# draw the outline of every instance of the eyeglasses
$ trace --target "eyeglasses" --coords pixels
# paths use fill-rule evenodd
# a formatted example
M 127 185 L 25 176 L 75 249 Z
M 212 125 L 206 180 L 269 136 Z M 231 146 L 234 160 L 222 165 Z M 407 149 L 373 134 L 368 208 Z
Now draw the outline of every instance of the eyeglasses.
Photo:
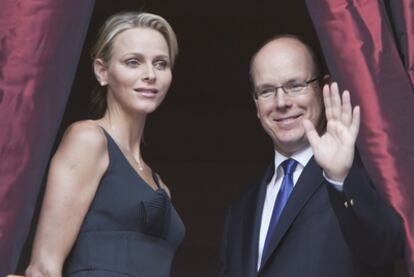
M 259 89 L 254 92 L 254 95 L 256 99 L 260 98 L 261 99 L 269 99 L 276 94 L 279 88 L 282 88 L 283 91 L 287 97 L 295 97 L 302 94 L 306 93 L 305 87 L 306 89 L 311 83 L 320 79 L 320 77 L 316 77 L 316 78 L 306 81 L 300 82 L 296 81 L 292 82 L 289 82 L 281 86 L 273 87 L 275 86 L 264 87 Z

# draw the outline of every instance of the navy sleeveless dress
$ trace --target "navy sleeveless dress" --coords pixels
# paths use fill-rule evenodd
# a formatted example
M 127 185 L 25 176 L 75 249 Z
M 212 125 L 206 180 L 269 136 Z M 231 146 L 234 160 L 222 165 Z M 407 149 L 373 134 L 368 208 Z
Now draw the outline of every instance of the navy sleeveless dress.
M 63 276 L 78 277 L 94 276 L 105 277 L 134 276 L 165 277 L 170 276 L 170 268 L 175 253 L 184 238 L 185 228 L 179 216 L 173 207 L 165 190 L 160 187 L 157 177 L 153 174 L 154 181 L 157 183 L 158 189 L 154 191 L 135 171 L 110 135 L 104 131 L 108 143 L 109 165 L 107 170 L 101 180 L 94 199 L 81 227 L 79 235 L 65 263 Z

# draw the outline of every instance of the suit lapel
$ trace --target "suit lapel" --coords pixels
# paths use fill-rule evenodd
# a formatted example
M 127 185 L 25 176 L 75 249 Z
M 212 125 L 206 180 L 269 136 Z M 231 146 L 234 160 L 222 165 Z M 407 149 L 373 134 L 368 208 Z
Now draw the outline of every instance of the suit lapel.
M 245 247 L 243 247 L 243 257 L 245 257 L 245 262 L 244 269 L 245 267 L 246 276 L 256 276 L 257 272 L 258 246 L 259 237 L 261 221 L 261 216 L 263 208 L 267 185 L 272 177 L 274 172 L 274 167 L 273 162 L 267 169 L 259 185 L 255 187 L 255 188 L 246 202 L 245 218 L 243 227 L 246 231 L 244 232 L 243 243 L 245 243 Z
M 309 199 L 322 183 L 323 177 L 321 169 L 316 163 L 313 156 L 304 169 L 296 184 L 292 193 L 283 211 L 270 242 L 269 248 L 266 254 L 264 252 L 263 262 L 260 271 L 266 263 L 273 252 L 275 251 L 284 235 L 299 213 L 304 207 Z

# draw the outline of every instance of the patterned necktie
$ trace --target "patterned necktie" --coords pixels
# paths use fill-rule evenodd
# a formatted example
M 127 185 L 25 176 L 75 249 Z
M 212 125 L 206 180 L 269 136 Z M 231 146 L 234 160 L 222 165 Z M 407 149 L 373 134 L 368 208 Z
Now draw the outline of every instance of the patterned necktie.
M 293 189 L 293 173 L 297 165 L 297 161 L 293 159 L 286 159 L 281 165 L 284 170 L 284 175 L 281 186 L 278 193 L 274 206 L 271 219 L 265 241 L 262 253 L 262 261 L 263 263 L 263 258 L 268 250 L 269 244 L 273 233 L 276 227 L 278 221 Z

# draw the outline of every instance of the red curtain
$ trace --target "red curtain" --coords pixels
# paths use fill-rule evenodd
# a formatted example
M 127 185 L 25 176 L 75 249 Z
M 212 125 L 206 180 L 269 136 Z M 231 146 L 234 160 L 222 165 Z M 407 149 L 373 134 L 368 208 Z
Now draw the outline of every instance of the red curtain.
M 2 0 L 0 4 L 0 258 L 0 277 L 14 271 L 23 244 L 27 235 L 36 200 L 52 147 L 71 87 L 94 4 L 94 0 Z
M 343 89 L 349 89 L 354 103 L 361 106 L 362 117 L 361 128 L 358 145 L 366 167 L 379 190 L 401 215 L 404 220 L 407 238 L 406 260 L 409 268 L 410 276 L 414 276 L 414 114 L 414 6 L 414 0 L 392 0 L 385 2 L 374 0 L 307 0 L 307 6 L 318 35 L 331 74 Z

